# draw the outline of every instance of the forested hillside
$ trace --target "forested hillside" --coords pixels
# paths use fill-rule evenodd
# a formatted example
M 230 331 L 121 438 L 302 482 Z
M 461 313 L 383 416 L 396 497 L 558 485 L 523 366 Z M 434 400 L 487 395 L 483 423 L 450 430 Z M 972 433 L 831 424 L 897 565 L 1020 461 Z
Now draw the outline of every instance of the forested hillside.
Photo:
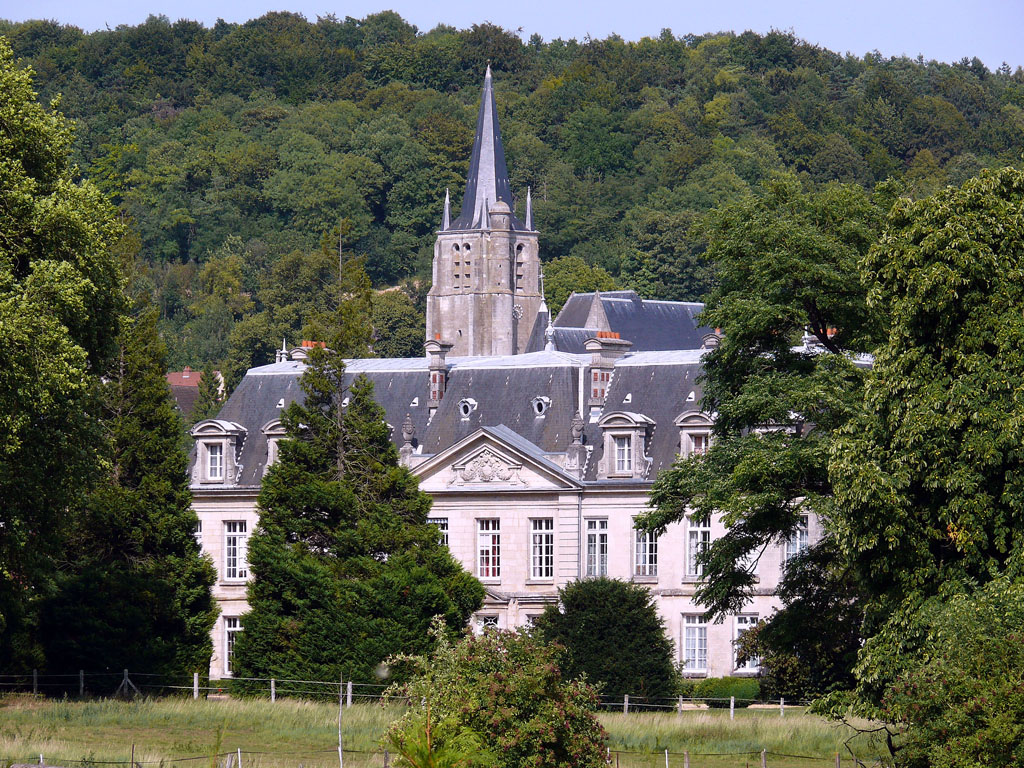
M 359 20 L 324 18 L 312 23 L 294 14 L 274 13 L 241 25 L 219 22 L 212 27 L 153 16 L 144 24 L 88 34 L 52 22 L 0 23 L 16 54 L 33 67 L 43 100 L 62 94 L 61 110 L 79 122 L 75 153 L 82 172 L 113 197 L 138 235 L 134 291 L 152 293 L 174 366 L 215 361 L 235 376 L 250 363 L 265 363 L 282 337 L 316 336 L 320 316 L 332 303 L 340 234 L 347 252 L 363 256 L 369 276 L 378 287 L 406 282 L 407 291 L 382 294 L 373 313 L 380 328 L 404 329 L 409 348 L 416 348 L 417 307 L 429 276 L 430 255 L 446 186 L 459 204 L 484 68 L 491 60 L 512 186 L 521 204 L 531 185 L 544 258 L 579 257 L 647 296 L 687 300 L 702 296 L 714 278 L 695 222 L 715 206 L 758 191 L 761 181 L 780 169 L 797 173 L 808 187 L 835 180 L 871 186 L 892 176 L 913 196 L 963 181 L 984 167 L 1020 163 L 1024 136 L 1024 71 L 988 71 L 977 59 L 954 64 L 838 55 L 781 33 L 662 36 L 646 40 L 525 41 L 486 23 L 465 31 L 442 26 L 423 34 L 390 11 Z M 402 345 L 386 349 L 384 332 L 379 352 L 405 354 Z

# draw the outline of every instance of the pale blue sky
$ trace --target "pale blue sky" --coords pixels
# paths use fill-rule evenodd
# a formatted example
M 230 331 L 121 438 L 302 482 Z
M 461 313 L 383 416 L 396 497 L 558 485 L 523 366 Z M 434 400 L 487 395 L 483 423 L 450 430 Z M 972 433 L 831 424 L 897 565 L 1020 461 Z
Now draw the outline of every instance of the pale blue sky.
M 228 21 L 244 21 L 274 9 L 300 12 L 312 20 L 327 13 L 358 18 L 390 7 L 425 32 L 440 22 L 463 28 L 486 20 L 510 29 L 522 28 L 524 39 L 537 32 L 544 38 L 602 38 L 614 32 L 629 40 L 656 35 L 667 26 L 677 35 L 725 30 L 765 32 L 772 28 L 787 30 L 808 41 L 839 52 L 861 55 L 876 49 L 886 56 L 903 54 L 950 62 L 977 55 L 992 70 L 1005 61 L 1013 67 L 1024 66 L 1024 0 L 832 0 L 620 0 L 616 2 L 571 3 L 558 0 L 448 0 L 439 3 L 410 0 L 350 0 L 344 4 L 327 0 L 61 0 L 0 0 L 0 17 L 10 19 L 51 18 L 89 30 L 121 24 L 138 24 L 150 13 L 162 13 L 174 20 L 185 17 L 211 24 L 220 16 Z

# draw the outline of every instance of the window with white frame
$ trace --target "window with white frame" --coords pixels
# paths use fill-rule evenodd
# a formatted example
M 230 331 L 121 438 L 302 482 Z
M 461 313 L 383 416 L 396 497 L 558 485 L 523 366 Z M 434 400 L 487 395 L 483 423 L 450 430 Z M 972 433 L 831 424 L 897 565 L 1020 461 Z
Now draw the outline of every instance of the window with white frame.
M 685 434 L 685 455 L 690 456 L 698 456 L 706 454 L 710 445 L 710 432 L 689 432 Z
M 239 617 L 224 617 L 224 636 L 225 650 L 224 671 L 227 675 L 232 673 L 232 662 L 237 634 L 242 631 L 242 625 Z
M 478 524 L 478 577 L 484 579 L 500 579 L 500 521 L 496 519 L 479 519 Z
M 629 435 L 614 436 L 615 462 L 615 473 L 630 473 L 633 469 L 632 444 L 632 437 Z
M 703 614 L 684 614 L 683 619 L 683 636 L 682 640 L 683 656 L 683 673 L 702 673 L 707 671 L 707 625 Z
M 226 580 L 243 580 L 247 578 L 247 548 L 248 530 L 246 521 L 224 521 L 225 536 L 224 565 L 224 576 Z
M 442 545 L 447 547 L 449 542 L 448 537 L 449 526 L 447 517 L 435 517 L 433 518 L 427 518 L 426 522 L 437 527 L 440 532 Z
M 703 575 L 703 566 L 698 557 L 710 547 L 711 537 L 710 521 L 698 522 L 691 519 L 688 522 L 688 528 L 686 562 L 686 576 L 695 578 Z
M 658 542 L 655 533 L 635 529 L 635 544 L 634 575 L 642 577 L 657 577 Z
M 607 576 L 608 542 L 608 519 L 591 519 L 586 521 L 586 576 L 591 577 L 602 577 Z
M 195 526 L 193 534 L 197 544 L 202 548 L 202 533 L 203 527 L 201 519 L 198 519 Z
M 793 534 L 787 539 L 786 544 L 785 559 L 787 562 L 801 553 L 808 547 L 809 541 L 809 520 L 807 514 L 801 514 L 797 527 Z
M 741 663 L 737 663 L 737 648 L 738 642 L 744 633 L 756 626 L 758 622 L 758 614 L 748 614 L 735 616 L 734 631 L 734 668 L 736 671 L 755 672 L 759 669 L 759 659 L 755 658 L 748 658 Z
M 207 467 L 207 478 L 210 480 L 224 480 L 224 459 L 223 444 L 219 442 L 214 443 L 206 443 Z
M 531 519 L 531 566 L 530 575 L 531 579 L 540 579 L 545 580 L 553 578 L 554 549 L 554 527 L 552 518 Z

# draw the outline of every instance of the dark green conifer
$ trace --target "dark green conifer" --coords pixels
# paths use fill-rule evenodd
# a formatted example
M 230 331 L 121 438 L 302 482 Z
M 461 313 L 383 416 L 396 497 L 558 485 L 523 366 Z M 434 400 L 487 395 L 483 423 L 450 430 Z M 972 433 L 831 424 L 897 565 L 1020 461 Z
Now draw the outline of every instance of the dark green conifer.
M 372 383 L 360 377 L 346 391 L 342 385 L 344 369 L 340 355 L 314 348 L 301 383 L 305 396 L 304 404 L 294 403 L 281 415 L 289 436 L 281 445 L 279 460 L 265 477 L 259 499 L 260 525 L 250 541 L 250 612 L 243 618 L 244 630 L 235 644 L 234 666 L 239 676 L 334 680 L 341 674 L 356 681 L 373 682 L 376 667 L 392 653 L 424 653 L 430 646 L 428 627 L 433 616 L 442 615 L 452 631 L 461 629 L 483 599 L 483 587 L 454 560 L 426 519 L 431 501 L 408 470 L 400 465 L 380 408 L 372 399 Z
M 191 417 L 194 424 L 202 420 L 215 417 L 223 404 L 223 399 L 220 384 L 220 379 L 211 362 L 207 362 L 203 367 L 198 389 L 198 394 Z
M 216 577 L 211 563 L 201 556 L 194 534 L 198 521 L 192 508 L 187 475 L 187 457 L 180 445 L 181 424 L 166 381 L 165 346 L 158 336 L 154 309 L 125 320 L 115 360 L 104 380 L 101 405 L 107 434 L 106 477 L 88 496 L 74 523 L 73 546 L 67 549 L 54 596 L 42 606 L 41 639 L 50 672 L 125 668 L 164 675 L 178 675 L 207 669 L 211 655 L 210 632 L 217 613 L 210 590 Z

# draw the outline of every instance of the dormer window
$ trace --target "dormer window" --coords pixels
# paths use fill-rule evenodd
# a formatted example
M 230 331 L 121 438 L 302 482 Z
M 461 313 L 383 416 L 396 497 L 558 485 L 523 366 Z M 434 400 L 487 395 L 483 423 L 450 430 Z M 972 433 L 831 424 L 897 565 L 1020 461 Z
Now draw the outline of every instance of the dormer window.
M 266 439 L 267 451 L 266 461 L 264 465 L 263 473 L 266 474 L 270 467 L 278 461 L 279 453 L 280 441 L 286 437 L 286 432 L 279 419 L 275 419 L 264 425 L 261 430 Z
M 609 478 L 638 479 L 647 477 L 650 460 L 646 454 L 646 446 L 650 431 L 654 426 L 654 421 L 642 414 L 624 411 L 616 411 L 606 415 L 597 422 L 603 433 L 603 452 L 597 466 L 598 478 Z
M 460 415 L 463 419 L 468 419 L 469 417 L 477 408 L 478 402 L 471 398 L 465 398 L 459 401 L 458 407 Z
M 711 445 L 712 421 L 708 414 L 698 411 L 686 411 L 676 418 L 674 423 L 680 430 L 680 444 L 679 455 L 683 458 L 687 458 L 706 455 Z
M 531 401 L 532 407 L 536 416 L 543 416 L 550 406 L 550 398 L 545 396 L 537 396 Z
M 224 479 L 224 462 L 223 443 L 205 443 L 207 462 L 207 478 L 212 481 Z
M 196 424 L 191 431 L 191 436 L 196 440 L 197 454 L 192 476 L 193 483 L 219 483 L 232 482 L 241 468 L 239 462 L 241 450 L 245 440 L 246 430 L 240 425 L 223 419 L 207 419 Z

